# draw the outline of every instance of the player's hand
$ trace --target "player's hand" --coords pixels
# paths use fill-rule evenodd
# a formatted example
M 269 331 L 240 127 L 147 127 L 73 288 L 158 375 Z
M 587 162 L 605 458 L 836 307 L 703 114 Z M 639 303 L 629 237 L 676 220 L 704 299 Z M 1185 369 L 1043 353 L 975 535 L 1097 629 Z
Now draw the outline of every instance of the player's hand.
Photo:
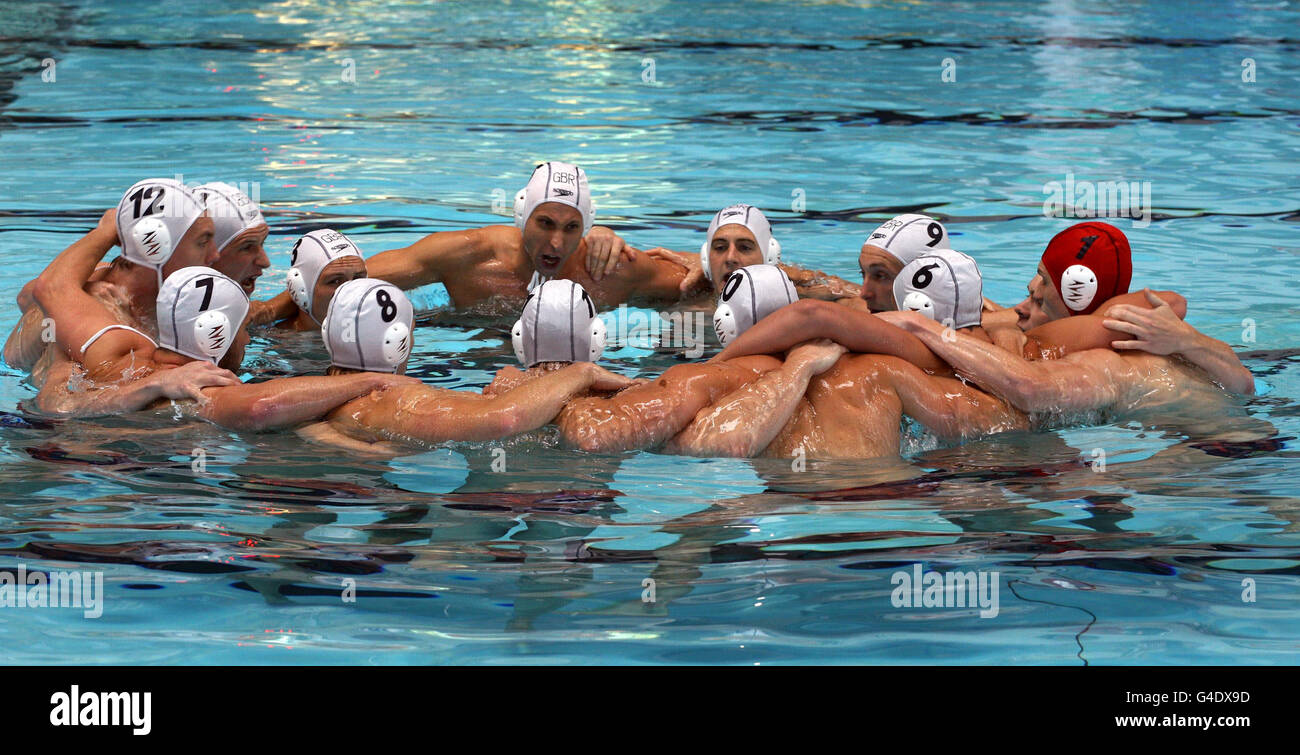
M 816 339 L 799 345 L 790 350 L 786 360 L 806 365 L 811 368 L 813 376 L 819 374 L 831 368 L 847 350 L 845 347 L 828 339 Z
M 591 380 L 590 389 L 598 391 L 618 391 L 633 384 L 632 379 L 611 372 L 593 363 L 586 363 L 589 376 Z
M 511 365 L 507 365 L 499 370 L 491 383 L 482 390 L 482 396 L 494 396 L 507 392 L 520 384 L 526 373 Z
M 918 312 L 910 310 L 888 311 L 875 313 L 876 317 L 887 323 L 913 333 L 919 328 L 923 328 L 932 321 L 924 315 Z
M 269 301 L 250 301 L 249 310 L 247 317 L 247 326 L 250 327 L 268 324 L 272 322 L 274 318 L 274 308 Z
M 616 270 L 625 258 L 629 261 L 635 260 L 636 250 L 626 244 L 624 240 L 607 227 L 593 226 L 585 238 L 587 246 L 586 263 L 587 274 L 595 281 L 599 281 Z
M 1103 323 L 1106 328 L 1134 335 L 1134 340 L 1118 340 L 1112 342 L 1112 348 L 1141 350 L 1160 355 L 1165 355 L 1183 352 L 1195 341 L 1198 332 L 1178 317 L 1170 305 L 1149 289 L 1144 289 L 1144 293 L 1153 308 L 1149 309 L 1123 304 L 1114 305 L 1108 309 Z
M 192 399 L 204 404 L 208 400 L 202 393 L 202 388 L 240 384 L 240 380 L 233 372 L 219 367 L 211 362 L 195 360 L 175 368 L 165 370 L 155 373 L 163 396 L 169 399 Z
M 420 384 L 422 381 L 412 376 L 386 373 L 366 373 L 370 376 L 371 390 L 383 390 L 397 386 Z
M 712 286 L 705 277 L 699 257 L 695 255 L 689 255 L 681 253 L 662 247 L 655 247 L 642 253 L 654 259 L 664 260 L 685 268 L 687 273 L 679 285 L 679 299 L 687 299 L 712 290 Z
M 98 222 L 94 232 L 112 237 L 114 246 L 121 244 L 118 234 L 116 223 L 116 216 L 117 212 L 116 207 L 105 211 Z

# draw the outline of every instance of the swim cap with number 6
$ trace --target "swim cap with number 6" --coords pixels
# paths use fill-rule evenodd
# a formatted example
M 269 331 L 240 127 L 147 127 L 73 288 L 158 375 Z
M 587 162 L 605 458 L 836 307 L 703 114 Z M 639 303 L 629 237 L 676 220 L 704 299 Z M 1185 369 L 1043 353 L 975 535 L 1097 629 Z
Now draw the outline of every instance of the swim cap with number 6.
M 976 262 L 969 256 L 953 250 L 941 249 L 926 253 L 904 266 L 894 281 L 893 288 L 897 309 L 918 311 L 935 321 L 956 329 L 980 325 L 982 317 L 982 277 Z

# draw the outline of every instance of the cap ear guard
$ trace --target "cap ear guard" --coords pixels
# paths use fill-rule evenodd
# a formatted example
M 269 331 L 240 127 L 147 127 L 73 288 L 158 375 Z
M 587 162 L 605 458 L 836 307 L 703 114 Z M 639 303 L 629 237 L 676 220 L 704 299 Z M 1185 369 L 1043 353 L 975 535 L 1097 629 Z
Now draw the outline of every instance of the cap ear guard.
M 304 311 L 309 311 L 310 303 L 308 299 L 304 278 L 300 270 L 295 267 L 290 270 L 287 279 L 287 287 L 293 301 L 298 307 Z
M 593 320 L 592 327 L 592 331 L 590 340 L 589 361 L 594 362 L 598 361 L 602 355 L 606 345 L 607 333 L 607 328 L 603 320 L 598 317 Z
M 517 359 L 526 370 L 529 367 L 524 348 L 523 323 L 522 318 L 514 323 L 511 333 L 511 339 L 514 352 Z
M 905 296 L 900 308 L 904 310 L 909 310 L 919 312 L 931 320 L 936 320 L 934 301 L 924 293 L 917 291 L 912 291 Z
M 160 267 L 169 259 L 173 250 L 173 242 L 169 230 L 163 221 L 154 217 L 145 217 L 135 223 L 130 232 L 137 251 L 149 264 Z
M 209 310 L 201 313 L 195 320 L 193 325 L 195 341 L 200 352 L 210 357 L 215 364 L 223 358 L 233 342 L 232 334 L 233 328 L 227 315 L 223 312 L 215 310 Z
M 706 280 L 713 282 L 709 258 L 709 249 L 710 243 L 707 239 L 701 246 L 700 251 L 700 258 L 703 272 Z
M 522 231 L 526 223 L 525 211 L 527 196 L 527 189 L 522 189 L 515 195 L 514 202 L 514 223 L 516 227 Z
M 720 344 L 725 348 L 737 336 L 738 326 L 735 315 L 730 304 L 725 303 L 718 306 L 715 310 L 713 318 L 713 326 Z
M 408 358 L 412 342 L 410 329 L 403 322 L 395 322 L 384 332 L 382 344 L 382 355 L 385 362 L 395 368 L 401 365 Z
M 1062 273 L 1058 290 L 1067 308 L 1076 313 L 1086 310 L 1092 303 L 1098 291 L 1098 277 L 1088 266 L 1077 264 L 1065 269 Z

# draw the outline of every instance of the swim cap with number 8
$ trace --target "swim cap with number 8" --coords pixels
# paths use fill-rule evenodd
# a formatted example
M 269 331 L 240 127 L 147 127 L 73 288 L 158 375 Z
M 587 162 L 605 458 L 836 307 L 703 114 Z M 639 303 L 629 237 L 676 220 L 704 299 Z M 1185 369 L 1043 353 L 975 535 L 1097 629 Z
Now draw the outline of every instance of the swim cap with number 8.
M 322 326 L 322 336 L 334 366 L 355 370 L 397 373 L 408 359 L 413 343 L 413 307 L 404 293 L 396 286 L 377 279 L 356 279 L 340 285 L 332 298 Z

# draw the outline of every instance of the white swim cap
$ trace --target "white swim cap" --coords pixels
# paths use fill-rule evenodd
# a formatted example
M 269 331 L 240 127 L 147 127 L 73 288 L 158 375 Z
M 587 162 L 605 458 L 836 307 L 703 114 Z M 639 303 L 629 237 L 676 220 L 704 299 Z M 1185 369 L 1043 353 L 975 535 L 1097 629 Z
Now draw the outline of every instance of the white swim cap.
M 709 255 L 712 241 L 717 230 L 725 225 L 736 224 L 743 225 L 754 235 L 758 248 L 762 251 L 764 263 L 774 265 L 780 262 L 780 244 L 772 237 L 770 223 L 762 212 L 758 208 L 745 204 L 736 204 L 720 210 L 713 218 L 708 228 L 706 239 L 701 248 L 700 257 L 705 278 L 712 282 L 712 275 L 709 263 Z
M 569 280 L 551 280 L 542 284 L 529 294 L 520 317 L 512 329 L 512 341 L 517 358 L 526 369 L 543 362 L 564 362 L 597 361 L 603 352 L 606 340 L 606 325 L 596 314 L 595 305 L 581 285 Z
M 160 346 L 195 359 L 219 362 L 229 349 L 248 312 L 249 300 L 242 288 L 230 278 L 209 267 L 191 266 L 180 269 L 168 276 L 159 291 L 156 301 Z
M 354 279 L 339 286 L 329 305 L 325 320 L 322 324 L 322 337 L 334 366 L 365 371 L 396 372 L 408 359 L 413 343 L 413 308 L 408 298 L 398 287 L 378 279 Z
M 921 312 L 931 319 L 957 329 L 980 325 L 982 314 L 982 276 L 976 263 L 970 256 L 950 249 L 937 249 L 918 257 L 906 265 L 895 278 L 893 288 L 896 305 L 900 311 L 912 310 Z
M 757 264 L 738 269 L 728 276 L 713 318 L 714 328 L 720 343 L 725 347 L 764 317 L 799 299 L 796 290 L 788 277 L 778 266 L 767 264 Z
M 886 222 L 873 231 L 865 243 L 884 249 L 906 266 L 921 255 L 935 249 L 947 249 L 949 245 L 948 235 L 943 225 L 933 218 L 918 214 L 902 214 Z
M 583 222 L 583 236 L 587 234 L 593 225 L 594 209 L 585 172 L 575 165 L 559 162 L 545 162 L 536 167 L 526 186 L 517 193 L 514 203 L 514 218 L 516 227 L 523 230 L 528 220 L 539 205 L 548 202 L 555 202 L 573 207 L 580 211 Z
M 179 242 L 192 225 L 204 212 L 202 204 L 194 193 L 179 182 L 171 179 L 153 178 L 137 182 L 126 191 L 117 207 L 116 225 L 124 256 L 130 262 L 155 269 L 162 285 L 162 268 L 169 260 Z
M 311 309 L 312 293 L 323 269 L 334 260 L 348 256 L 363 257 L 356 246 L 345 234 L 329 229 L 321 229 L 302 236 L 292 247 L 291 267 L 287 280 L 287 287 L 295 304 L 319 323 Z
M 199 186 L 195 191 L 208 215 L 213 220 L 215 232 L 214 241 L 219 251 L 223 251 L 226 246 L 244 231 L 266 222 L 257 205 L 245 194 L 237 188 L 222 182 L 211 182 Z

